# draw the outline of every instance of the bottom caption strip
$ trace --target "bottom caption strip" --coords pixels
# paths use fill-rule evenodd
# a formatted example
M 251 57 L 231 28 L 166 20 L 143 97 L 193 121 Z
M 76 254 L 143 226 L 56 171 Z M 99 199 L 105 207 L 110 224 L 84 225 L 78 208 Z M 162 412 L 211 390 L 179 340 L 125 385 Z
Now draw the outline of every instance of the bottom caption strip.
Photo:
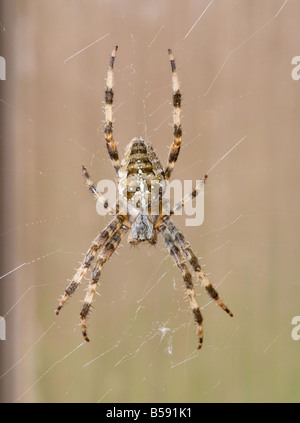
M 133 421 L 141 420 L 144 418 L 160 418 L 158 419 L 167 418 L 190 418 L 192 415 L 192 407 L 176 406 L 155 407 L 150 405 L 133 404 L 129 406 L 127 405 L 122 408 L 118 407 L 107 407 L 105 418 L 124 418 L 129 419 Z

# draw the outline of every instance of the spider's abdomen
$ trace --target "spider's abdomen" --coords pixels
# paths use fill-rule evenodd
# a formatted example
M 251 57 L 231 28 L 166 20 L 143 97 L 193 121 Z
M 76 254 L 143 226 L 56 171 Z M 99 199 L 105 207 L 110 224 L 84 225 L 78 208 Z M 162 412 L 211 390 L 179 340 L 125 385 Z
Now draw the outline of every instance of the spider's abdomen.
M 130 142 L 126 148 L 123 160 L 122 160 L 119 172 L 119 194 L 137 207 L 142 209 L 147 210 L 151 200 L 157 201 L 157 197 L 160 188 L 163 189 L 165 180 L 162 166 L 154 151 L 150 145 L 140 137 L 136 137 Z

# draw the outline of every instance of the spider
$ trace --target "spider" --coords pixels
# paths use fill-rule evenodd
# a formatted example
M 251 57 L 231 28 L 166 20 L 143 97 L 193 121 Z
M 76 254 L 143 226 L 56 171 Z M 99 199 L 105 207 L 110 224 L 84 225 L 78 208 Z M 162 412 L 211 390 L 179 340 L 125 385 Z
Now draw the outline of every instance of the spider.
M 182 134 L 181 119 L 181 94 L 174 57 L 170 48 L 168 51 L 172 74 L 173 104 L 173 139 L 166 168 L 164 169 L 154 151 L 148 142 L 139 137 L 133 138 L 126 148 L 123 160 L 120 162 L 116 143 L 113 136 L 112 114 L 113 110 L 113 69 L 118 46 L 115 46 L 111 55 L 107 75 L 105 95 L 105 122 L 104 131 L 107 150 L 113 166 L 117 174 L 120 198 L 124 197 L 128 201 L 126 209 L 122 208 L 119 200 L 115 207 L 115 217 L 93 241 L 85 256 L 83 261 L 72 280 L 66 288 L 56 310 L 56 315 L 74 292 L 94 260 L 97 256 L 82 308 L 80 313 L 82 332 L 85 341 L 89 341 L 86 321 L 100 276 L 103 265 L 109 260 L 126 234 L 130 233 L 129 243 L 136 245 L 142 242 L 157 243 L 157 232 L 161 235 L 169 253 L 181 272 L 192 312 L 196 322 L 199 341 L 198 349 L 202 348 L 203 338 L 202 316 L 196 296 L 188 263 L 196 274 L 210 297 L 225 311 L 231 316 L 234 316 L 223 302 L 203 271 L 196 256 L 184 236 L 174 224 L 171 218 L 175 211 L 184 207 L 185 201 L 191 200 L 197 196 L 201 188 L 198 184 L 189 195 L 183 199 L 171 209 L 169 214 L 164 214 L 162 208 L 162 193 L 166 182 L 170 179 L 180 151 Z M 83 165 L 82 170 L 85 182 L 89 190 L 97 200 L 102 201 L 104 207 L 109 210 L 110 206 L 97 191 L 86 168 Z M 158 188 L 155 200 L 159 207 L 157 213 L 148 214 L 151 209 L 150 202 L 150 191 L 155 183 Z M 205 182 L 207 175 L 201 181 Z

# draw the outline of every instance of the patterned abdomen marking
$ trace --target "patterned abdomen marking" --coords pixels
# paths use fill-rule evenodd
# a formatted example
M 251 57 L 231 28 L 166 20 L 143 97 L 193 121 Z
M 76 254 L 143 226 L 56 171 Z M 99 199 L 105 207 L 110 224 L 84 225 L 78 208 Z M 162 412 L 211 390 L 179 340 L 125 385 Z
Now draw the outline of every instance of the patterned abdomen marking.
M 164 177 L 164 172 L 161 164 L 154 151 L 150 145 L 140 137 L 136 137 L 127 146 L 124 157 L 122 161 L 119 173 L 119 186 L 123 195 L 125 194 L 127 200 L 136 199 L 135 203 L 136 207 L 146 210 L 151 200 L 151 191 L 159 189 L 159 187 L 163 185 Z M 127 189 L 127 193 L 123 190 Z

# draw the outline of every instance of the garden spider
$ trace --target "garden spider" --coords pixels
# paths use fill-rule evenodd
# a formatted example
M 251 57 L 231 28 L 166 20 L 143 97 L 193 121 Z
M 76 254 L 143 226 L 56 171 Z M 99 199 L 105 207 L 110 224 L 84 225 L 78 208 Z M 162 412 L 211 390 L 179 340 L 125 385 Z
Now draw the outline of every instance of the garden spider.
M 198 260 L 182 233 L 176 228 L 171 218 L 175 211 L 184 207 L 185 201 L 195 198 L 200 191 L 202 185 L 195 187 L 189 196 L 173 207 L 168 215 L 162 212 L 162 193 L 165 183 L 169 180 L 180 151 L 182 134 L 181 123 L 181 95 L 174 57 L 170 48 L 168 51 L 172 73 L 173 103 L 173 120 L 174 136 L 168 159 L 168 164 L 165 171 L 150 145 L 140 137 L 134 138 L 126 148 L 124 157 L 120 164 L 116 142 L 113 137 L 112 111 L 113 101 L 113 70 L 117 47 L 116 45 L 111 55 L 106 82 L 105 99 L 105 123 L 104 130 L 107 149 L 114 168 L 118 177 L 119 194 L 128 200 L 126 210 L 120 208 L 120 199 L 116 205 L 116 216 L 108 225 L 95 239 L 87 252 L 83 261 L 69 285 L 67 286 L 56 310 L 56 315 L 76 289 L 97 255 L 92 275 L 80 314 L 82 331 L 84 339 L 88 341 L 86 320 L 101 273 L 102 267 L 110 258 L 117 248 L 127 232 L 130 232 L 129 243 L 136 244 L 146 241 L 152 244 L 157 243 L 157 232 L 161 234 L 169 253 L 180 270 L 185 284 L 186 291 L 197 326 L 199 340 L 198 349 L 202 347 L 203 339 L 202 316 L 198 303 L 192 281 L 192 276 L 188 268 L 188 262 L 202 283 L 206 291 L 230 316 L 234 316 L 225 305 L 201 268 Z M 95 198 L 100 201 L 107 210 L 110 206 L 97 191 L 84 165 L 82 169 L 86 185 Z M 150 192 L 154 182 L 159 189 L 156 198 L 159 208 L 156 214 L 150 214 Z M 206 174 L 202 181 L 204 183 L 207 178 Z

